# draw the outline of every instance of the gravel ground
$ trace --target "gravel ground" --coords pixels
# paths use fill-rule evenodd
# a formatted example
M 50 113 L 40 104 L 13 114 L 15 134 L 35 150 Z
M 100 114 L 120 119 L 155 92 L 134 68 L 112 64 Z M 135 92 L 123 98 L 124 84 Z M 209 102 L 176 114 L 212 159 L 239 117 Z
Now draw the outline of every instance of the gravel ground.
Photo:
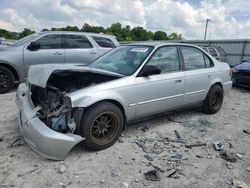
M 21 137 L 18 127 L 17 118 L 17 108 L 15 104 L 15 91 L 0 96 L 0 187 L 90 187 L 190 187 L 194 188 L 207 187 L 232 187 L 233 178 L 250 185 L 250 135 L 243 133 L 244 128 L 250 130 L 250 91 L 236 88 L 225 99 L 222 109 L 216 115 L 206 115 L 197 110 L 186 111 L 173 114 L 132 125 L 129 125 L 123 133 L 121 139 L 113 146 L 105 150 L 97 152 L 89 152 L 82 148 L 81 145 L 77 146 L 72 150 L 64 161 L 53 161 L 45 159 L 33 152 L 30 147 L 21 140 L 17 140 Z M 221 158 L 219 152 L 213 148 L 212 143 L 218 141 L 223 144 L 223 148 L 227 153 L 231 153 L 237 160 L 236 162 L 229 162 Z M 186 148 L 183 143 L 173 142 L 176 138 L 174 130 L 177 130 L 182 139 L 188 144 L 200 142 L 208 144 L 207 146 L 195 147 L 191 149 Z M 161 178 L 161 181 L 149 181 L 145 179 L 144 173 L 155 168 L 156 168 Z M 147 160 L 145 155 L 149 156 Z M 152 157 L 153 161 L 149 161 Z

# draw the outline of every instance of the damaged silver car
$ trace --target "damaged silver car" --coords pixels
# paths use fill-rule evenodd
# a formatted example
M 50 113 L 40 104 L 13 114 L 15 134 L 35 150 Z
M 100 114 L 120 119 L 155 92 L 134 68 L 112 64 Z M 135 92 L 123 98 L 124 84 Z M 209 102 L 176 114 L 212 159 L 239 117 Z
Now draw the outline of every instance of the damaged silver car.
M 223 96 L 230 91 L 232 83 L 230 77 L 230 69 L 227 64 L 219 62 L 200 48 L 192 45 L 163 43 L 142 43 L 119 46 L 99 58 L 87 66 L 79 65 L 41 65 L 31 66 L 26 83 L 20 84 L 17 90 L 17 103 L 20 108 L 19 116 L 20 128 L 26 142 L 38 153 L 47 158 L 58 160 L 64 159 L 67 153 L 77 144 L 82 141 L 87 148 L 93 150 L 101 150 L 113 145 L 119 137 L 126 123 L 146 118 L 164 112 L 197 105 L 201 105 L 204 112 L 212 114 L 220 110 L 223 102 Z

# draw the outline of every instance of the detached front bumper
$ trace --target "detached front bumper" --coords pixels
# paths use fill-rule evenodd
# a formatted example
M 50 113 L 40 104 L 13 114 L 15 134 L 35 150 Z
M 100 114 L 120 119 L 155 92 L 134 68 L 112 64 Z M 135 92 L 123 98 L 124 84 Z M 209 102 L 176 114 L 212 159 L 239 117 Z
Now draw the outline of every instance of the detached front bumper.
M 36 115 L 37 111 L 41 108 L 37 107 L 34 107 L 31 101 L 28 86 L 24 83 L 20 84 L 17 90 L 17 104 L 19 108 L 19 126 L 22 133 L 27 144 L 35 151 L 42 156 L 49 159 L 58 160 L 63 160 L 67 154 L 74 146 L 86 138 L 70 133 L 65 133 L 67 134 L 57 132 L 51 129 L 42 122 Z

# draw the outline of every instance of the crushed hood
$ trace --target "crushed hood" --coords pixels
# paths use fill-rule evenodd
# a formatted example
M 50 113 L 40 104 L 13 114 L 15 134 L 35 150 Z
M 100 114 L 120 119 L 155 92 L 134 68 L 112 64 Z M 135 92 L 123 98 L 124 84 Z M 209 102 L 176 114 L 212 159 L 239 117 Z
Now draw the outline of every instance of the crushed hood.
M 91 68 L 87 66 L 79 65 L 73 65 L 55 64 L 46 64 L 42 65 L 37 65 L 31 66 L 28 73 L 28 77 L 27 79 L 29 83 L 40 87 L 45 88 L 50 77 L 54 72 L 63 71 L 82 72 L 82 73 L 86 72 L 90 72 L 100 74 L 114 76 L 122 77 L 123 75 L 112 72 L 107 71 L 99 69 Z

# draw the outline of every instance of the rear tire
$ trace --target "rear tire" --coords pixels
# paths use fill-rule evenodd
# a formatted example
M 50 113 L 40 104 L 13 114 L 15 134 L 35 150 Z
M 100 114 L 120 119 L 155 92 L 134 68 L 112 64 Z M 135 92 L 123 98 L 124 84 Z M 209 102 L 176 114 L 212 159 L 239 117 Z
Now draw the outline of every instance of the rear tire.
M 224 96 L 223 90 L 221 86 L 217 84 L 214 84 L 210 89 L 204 102 L 203 109 L 204 112 L 208 114 L 213 114 L 217 113 L 220 109 L 222 105 L 223 101 L 223 94 Z
M 7 68 L 3 66 L 0 66 L 0 94 L 1 94 L 5 93 L 9 91 L 13 88 L 15 79 L 14 80 L 14 76 L 12 72 Z
M 82 116 L 80 131 L 82 136 L 86 139 L 84 143 L 85 143 L 86 148 L 92 150 L 101 150 L 109 147 L 115 143 L 118 139 L 120 136 L 123 129 L 124 119 L 123 115 L 120 109 L 115 105 L 111 103 L 107 102 L 101 102 L 94 105 L 89 108 L 83 113 L 83 118 Z

